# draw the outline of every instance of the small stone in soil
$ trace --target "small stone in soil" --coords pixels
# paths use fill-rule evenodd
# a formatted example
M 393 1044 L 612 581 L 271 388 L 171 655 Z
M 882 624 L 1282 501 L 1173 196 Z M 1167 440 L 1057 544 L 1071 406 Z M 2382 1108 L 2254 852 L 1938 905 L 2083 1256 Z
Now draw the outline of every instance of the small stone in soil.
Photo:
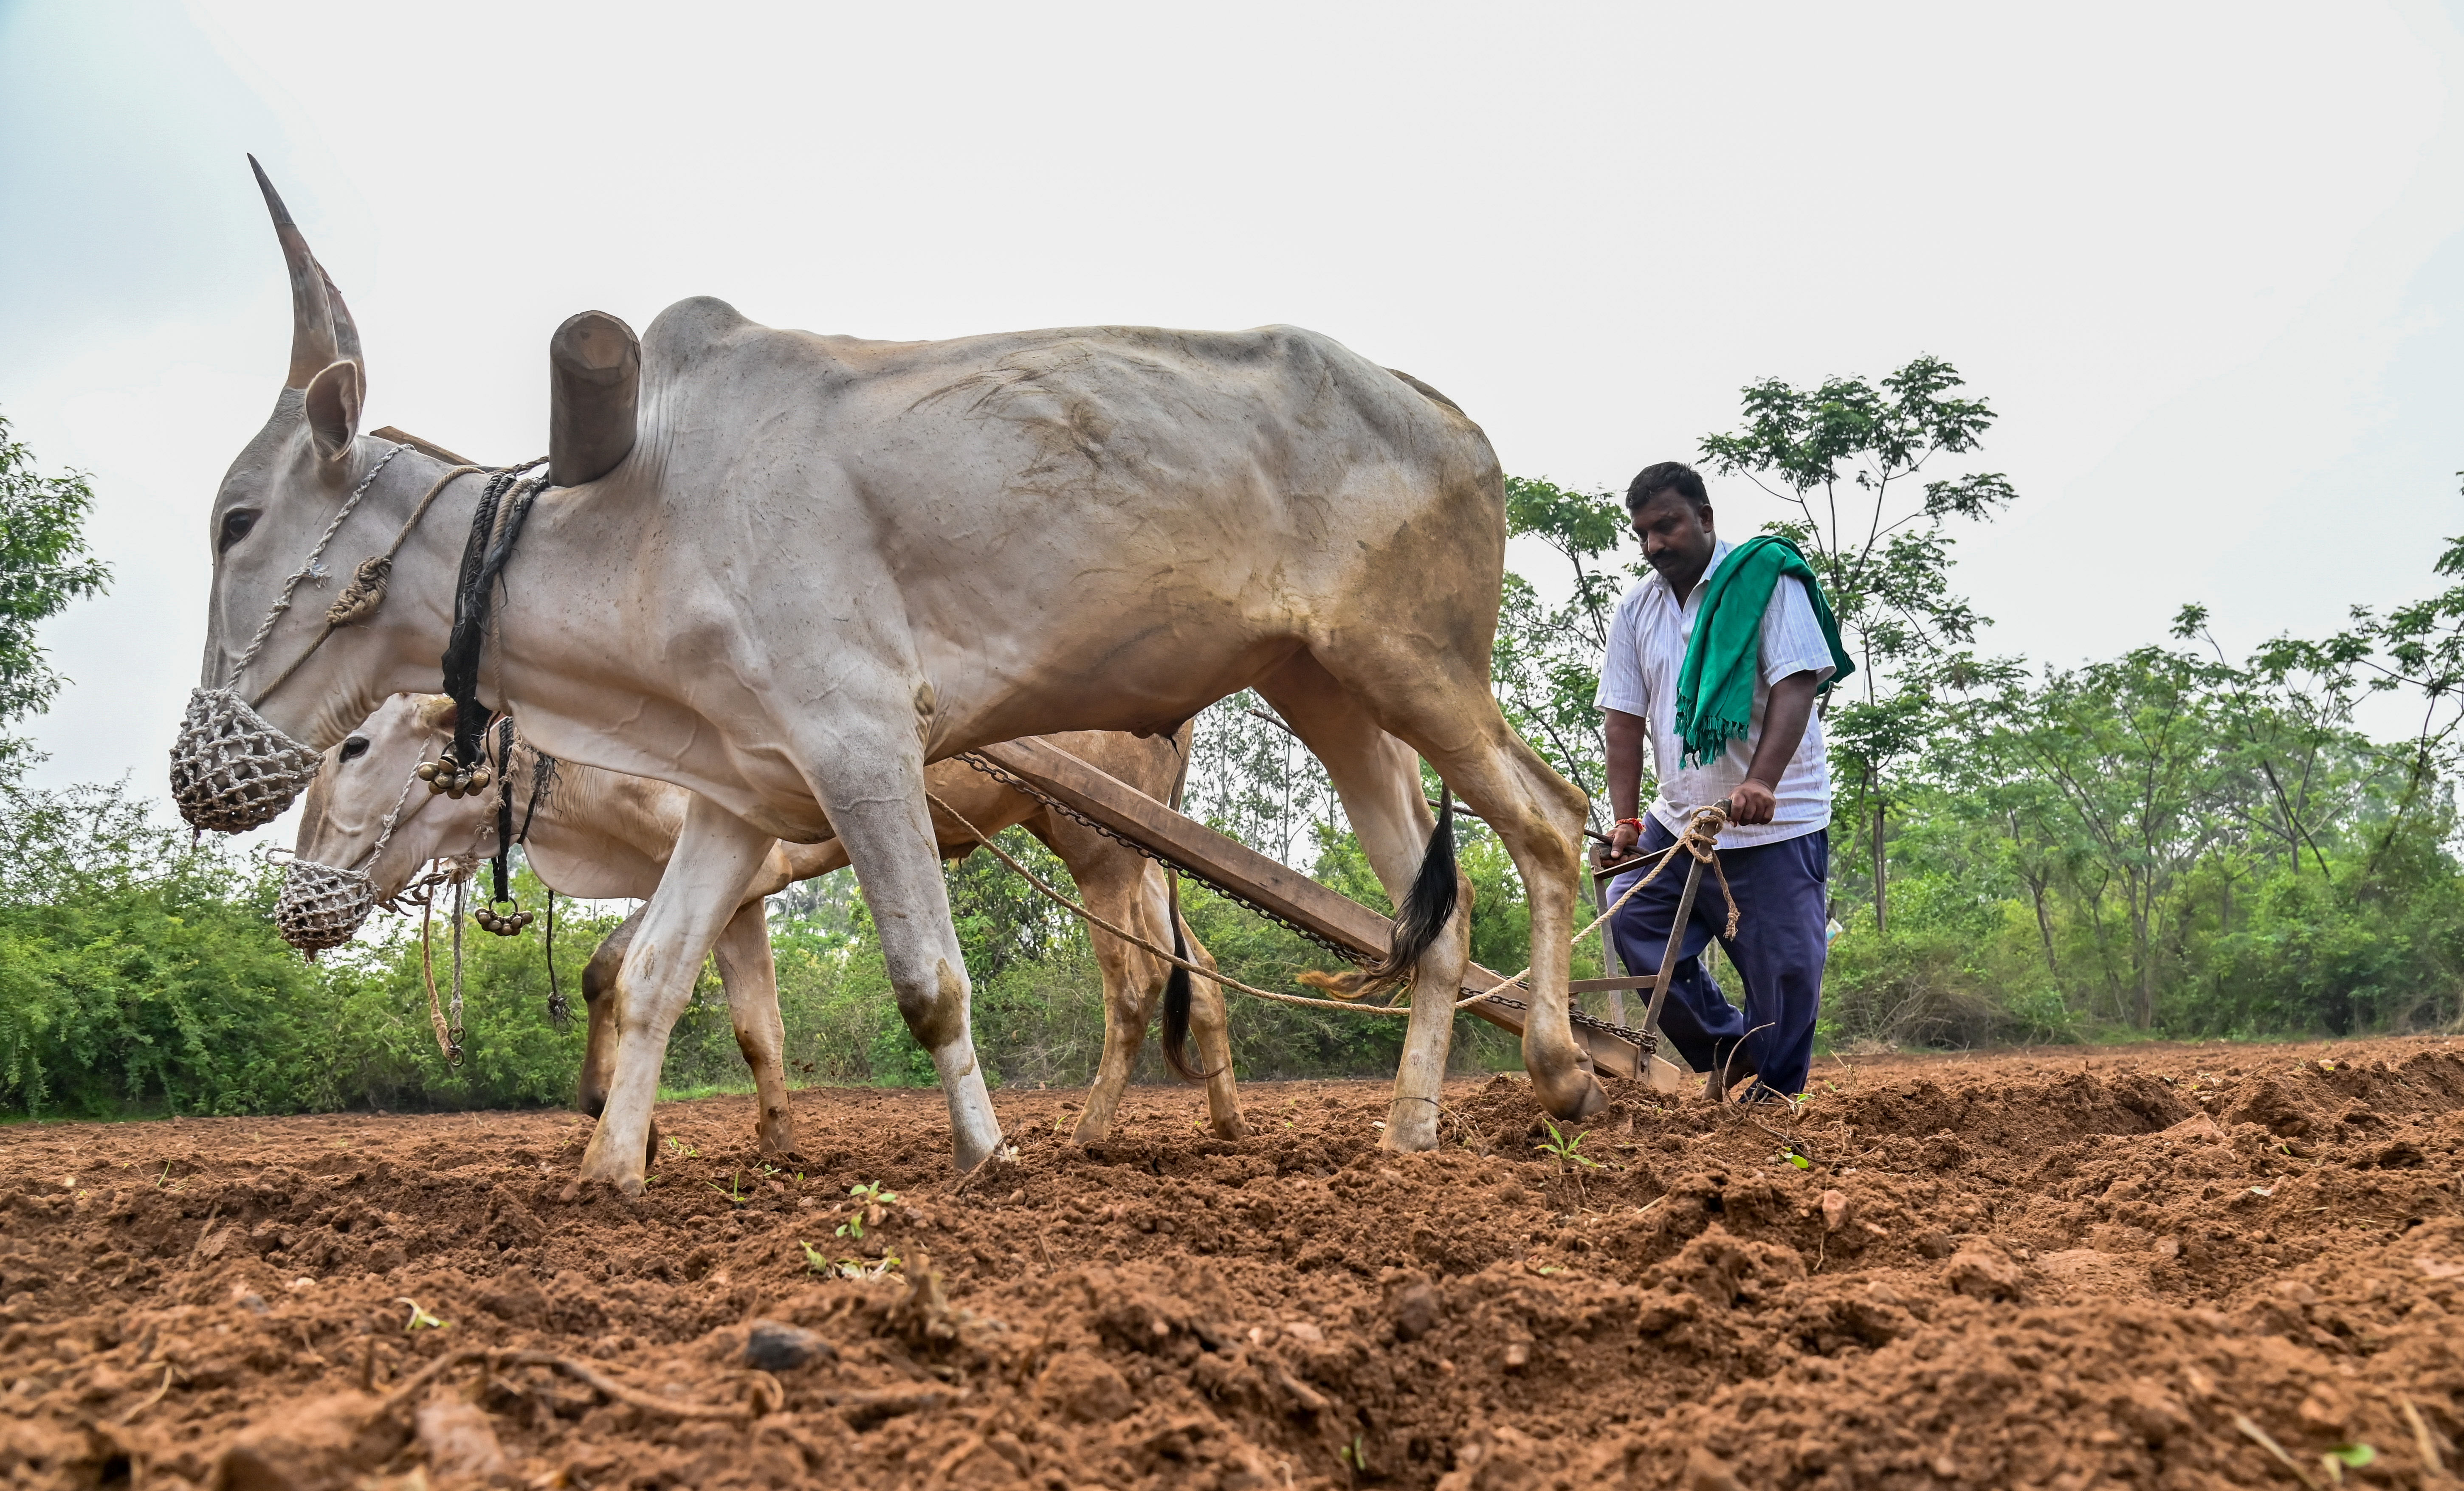
M 1427 1283 L 1409 1284 L 1397 1295 L 1395 1308 L 1396 1328 L 1398 1339 L 1408 1342 L 1416 1340 L 1434 1329 L 1440 1318 L 1441 1303 L 1437 1290 Z
M 773 1371 L 789 1370 L 818 1360 L 835 1360 L 837 1351 L 825 1339 L 811 1331 L 775 1321 L 761 1320 L 752 1324 L 744 1354 L 747 1365 L 758 1370 Z

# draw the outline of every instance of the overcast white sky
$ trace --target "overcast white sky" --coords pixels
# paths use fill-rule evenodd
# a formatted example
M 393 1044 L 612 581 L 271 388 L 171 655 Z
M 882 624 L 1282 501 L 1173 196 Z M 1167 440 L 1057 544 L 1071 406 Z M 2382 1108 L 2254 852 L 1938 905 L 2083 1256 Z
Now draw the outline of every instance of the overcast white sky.
M 371 362 L 370 427 L 393 423 L 487 461 L 544 449 L 544 339 L 572 311 L 598 306 L 641 326 L 676 297 L 714 293 L 767 323 L 893 339 L 1088 322 L 1310 326 L 1442 387 L 1485 425 L 1512 472 L 1608 486 L 1730 424 L 1748 380 L 1884 372 L 1921 350 L 1951 359 L 2003 415 L 1977 467 L 2008 472 L 2022 501 L 1963 546 L 1962 585 L 1998 622 L 1991 647 L 2067 663 L 2156 639 L 2180 603 L 2208 602 L 2233 646 L 2425 591 L 2436 539 L 2464 530 L 2464 47 L 2457 8 L 2425 4 L 1830 5 L 656 6 L 170 4 L 142 0 L 0 0 L 0 406 L 48 466 L 91 470 L 101 498 L 92 535 L 119 579 L 46 634 L 75 686 L 36 726 L 49 783 L 121 775 L 154 795 L 202 639 L 208 498 L 279 385 L 290 326 L 281 263 L 242 154 L 262 159 L 358 316 Z M 1771 515 L 1732 483 L 1714 489 L 1731 532 Z

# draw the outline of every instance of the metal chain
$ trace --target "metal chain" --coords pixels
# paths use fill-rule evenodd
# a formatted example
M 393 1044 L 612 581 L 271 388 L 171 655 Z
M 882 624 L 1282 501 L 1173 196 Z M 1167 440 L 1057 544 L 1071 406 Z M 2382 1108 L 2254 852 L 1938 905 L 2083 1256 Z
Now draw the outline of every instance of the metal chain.
M 956 758 L 979 772 L 1145 858 L 1201 884 L 1274 924 L 1358 967 L 1374 962 L 1374 955 L 1344 946 L 1260 904 L 1250 896 L 1177 860 L 1135 841 L 1049 795 L 1015 774 L 974 753 L 961 753 Z
M 1144 857 L 1197 881 L 1269 921 L 1359 966 L 1373 961 L 1372 955 L 1349 949 L 1269 910 L 1243 893 L 1096 821 L 978 754 L 961 753 L 956 758 L 986 776 Z M 1606 1034 L 1639 1047 L 1647 1059 L 1658 1050 L 1656 1036 L 1569 1009 L 1571 1023 Z M 1494 992 L 1480 1001 L 1528 1013 L 1529 1003 Z M 1375 1007 L 1352 1005 L 1354 1009 Z

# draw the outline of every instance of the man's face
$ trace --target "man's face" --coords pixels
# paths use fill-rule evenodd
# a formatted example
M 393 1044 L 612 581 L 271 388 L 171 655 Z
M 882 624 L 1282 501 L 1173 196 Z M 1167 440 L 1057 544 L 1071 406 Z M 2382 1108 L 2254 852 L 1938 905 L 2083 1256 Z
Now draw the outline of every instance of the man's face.
M 1646 559 L 1663 579 L 1688 584 L 1706 567 L 1715 546 L 1711 509 L 1706 506 L 1699 508 L 1682 494 L 1670 490 L 1654 494 L 1631 513 L 1633 530 L 1642 544 Z

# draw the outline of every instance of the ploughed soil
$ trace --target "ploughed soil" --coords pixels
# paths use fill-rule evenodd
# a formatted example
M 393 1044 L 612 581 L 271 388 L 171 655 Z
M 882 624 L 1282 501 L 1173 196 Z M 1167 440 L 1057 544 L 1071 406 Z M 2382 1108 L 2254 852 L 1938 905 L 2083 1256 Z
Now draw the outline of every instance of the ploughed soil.
M 2456 1484 L 2464 1444 L 2464 1039 L 2426 1038 L 2289 1046 L 2167 1046 L 1822 1063 L 1801 1115 L 1667 1104 L 1626 1085 L 1561 1159 L 1521 1079 L 1450 1085 L 1441 1151 L 1398 1158 L 1376 1150 L 1383 1084 L 1268 1084 L 1244 1089 L 1250 1138 L 1210 1138 L 1194 1090 L 1137 1088 L 1114 1140 L 1091 1154 L 1066 1141 L 1078 1093 L 997 1093 L 1016 1151 L 961 1190 L 950 1168 L 938 1094 L 812 1089 L 795 1095 L 802 1163 L 761 1168 L 747 1098 L 664 1105 L 662 1160 L 647 1197 L 561 1200 L 588 1125 L 564 1112 L 19 1126 L 0 1132 L 0 1479 L 32 1486 L 876 1486 L 1508 1488 Z

